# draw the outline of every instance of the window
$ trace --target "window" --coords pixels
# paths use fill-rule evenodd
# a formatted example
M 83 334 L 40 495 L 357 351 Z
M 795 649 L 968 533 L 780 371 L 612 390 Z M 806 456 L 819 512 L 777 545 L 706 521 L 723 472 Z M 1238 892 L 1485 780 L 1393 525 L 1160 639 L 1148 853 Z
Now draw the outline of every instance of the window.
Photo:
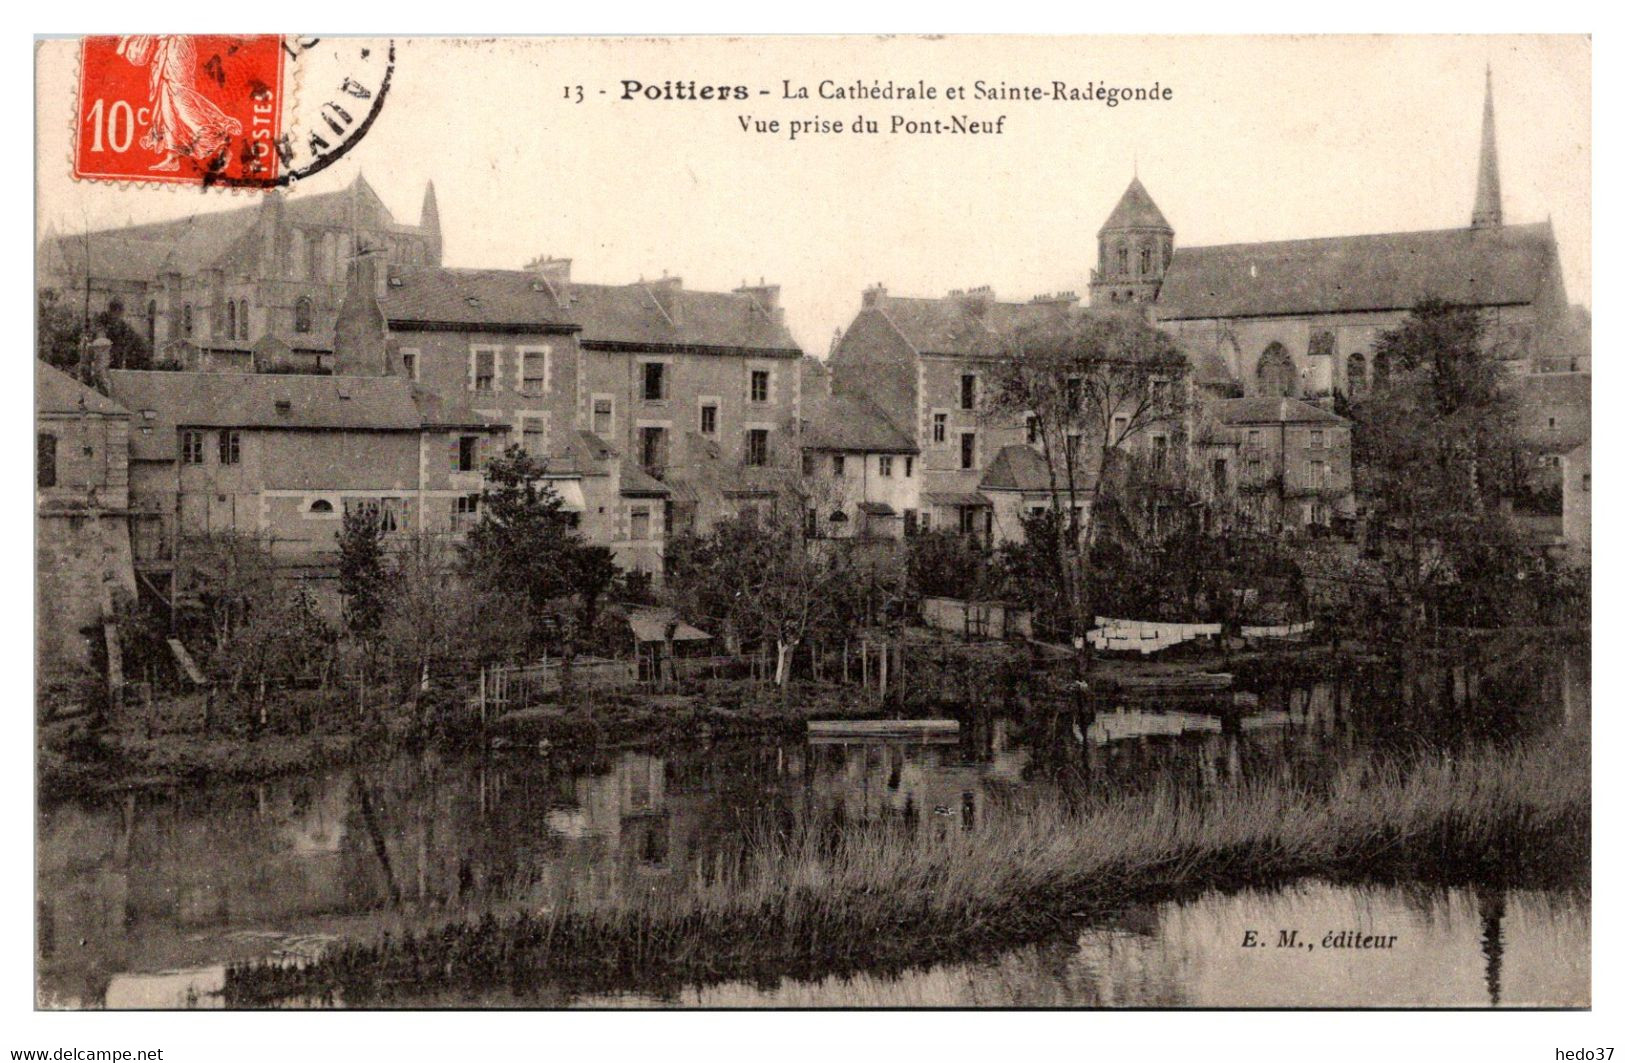
M 452 512 L 452 528 L 459 531 L 466 530 L 476 522 L 480 498 L 478 494 L 461 495 L 453 499 Z
M 657 362 L 648 362 L 643 364 L 642 387 L 642 396 L 644 401 L 663 401 L 666 397 L 665 363 Z
M 1143 248 L 1140 250 L 1139 271 L 1141 275 L 1149 274 L 1151 270 L 1151 257 L 1152 253 L 1150 248 Z
M 1330 330 L 1316 330 L 1310 334 L 1308 353 L 1311 357 L 1323 356 L 1328 357 L 1335 352 L 1335 333 Z
M 1037 416 L 1031 413 L 1025 414 L 1025 434 L 1026 442 L 1030 445 L 1036 445 L 1039 441 L 1039 424 Z
M 1247 442 L 1249 446 L 1258 447 L 1261 442 L 1261 430 L 1257 429 L 1249 429 L 1247 433 Z
M 811 477 L 816 475 L 816 455 L 810 452 L 804 452 L 802 456 L 802 473 L 803 477 Z
M 312 303 L 308 297 L 302 297 L 297 300 L 295 308 L 295 321 L 294 325 L 296 333 L 310 333 L 313 329 Z M 189 323 L 186 331 L 191 332 Z
M 478 449 L 479 437 L 472 435 L 465 435 L 456 438 L 453 453 L 453 470 L 459 472 L 470 472 L 476 469 L 478 461 Z
M 963 432 L 960 437 L 960 468 L 965 469 L 974 469 L 976 465 L 976 434 L 972 432 Z
M 47 488 L 55 486 L 57 482 L 57 464 L 56 457 L 57 437 L 50 433 L 39 433 L 37 437 L 36 458 L 36 481 L 38 487 Z
M 1167 407 L 1168 381 L 1164 380 L 1152 380 L 1151 385 L 1151 401 L 1153 409 L 1162 410 Z
M 746 464 L 752 466 L 764 466 L 768 464 L 768 429 L 749 429 L 746 434 Z
M 1326 462 L 1317 460 L 1310 463 L 1310 488 L 1318 490 L 1325 486 L 1325 478 Z
M 948 415 L 944 412 L 934 412 L 932 419 L 932 443 L 941 444 L 946 442 L 947 423 Z
M 959 532 L 965 535 L 973 535 L 976 530 L 975 522 L 976 508 L 971 506 L 958 506 Z
M 750 400 L 754 403 L 765 403 L 769 401 L 770 374 L 765 370 L 752 370 L 750 374 Z
M 962 374 L 960 378 L 960 409 L 965 410 L 974 410 L 976 406 L 976 376 L 972 374 Z
M 1156 435 L 1151 438 L 1153 467 L 1158 470 L 1166 468 L 1167 444 L 1167 438 L 1162 435 Z
M 408 379 L 415 381 L 419 380 L 418 361 L 418 352 L 411 350 L 409 351 L 402 351 L 401 356 L 403 372 Z
M 526 452 L 533 457 L 540 458 L 547 454 L 546 431 L 546 421 L 542 415 L 521 415 L 521 445 Z
M 326 499 L 316 499 L 310 503 L 306 513 L 315 516 L 329 516 L 333 515 L 335 511 L 332 502 Z
M 837 453 L 832 456 L 831 461 L 831 467 L 832 475 L 836 477 L 841 477 L 845 475 L 845 455 Z
M 1171 264 L 1172 250 L 1171 245 L 1165 242 L 1162 246 L 1162 265 L 1165 272 Z
M 640 463 L 646 470 L 655 471 L 663 468 L 666 458 L 665 428 L 656 426 L 647 426 L 639 428 L 639 445 Z
M 1116 247 L 1117 271 L 1120 275 L 1128 273 L 1128 249 L 1126 244 L 1120 243 Z
M 239 300 L 238 309 L 238 317 L 239 339 L 251 339 L 249 309 L 247 299 Z
M 183 324 L 183 334 L 187 336 L 191 336 L 193 332 L 193 316 L 192 305 L 186 302 L 183 306 L 182 320 Z
M 893 457 L 884 455 L 878 458 L 879 476 L 885 478 L 890 478 L 893 474 Z
M 609 398 L 595 398 L 593 402 L 592 419 L 592 429 L 595 434 L 606 437 L 613 435 L 613 400 Z
M 1075 468 L 1081 458 L 1083 443 L 1083 436 L 1081 432 L 1071 431 L 1066 434 L 1065 441 L 1065 455 L 1067 463 Z
M 541 394 L 547 391 L 547 351 L 526 351 L 521 353 L 523 390 L 530 393 Z
M 1228 463 L 1226 458 L 1215 458 L 1213 462 L 1213 482 L 1216 492 L 1223 493 L 1228 490 Z
M 718 407 L 714 404 L 705 404 L 700 407 L 699 430 L 703 435 L 712 436 L 717 435 Z
M 148 301 L 146 313 L 146 335 L 149 346 L 154 345 L 156 341 L 157 301 Z
M 227 300 L 227 334 L 228 338 L 236 338 L 238 329 L 237 308 L 235 302 Z
M 1366 389 L 1366 359 L 1362 352 L 1355 352 L 1349 356 L 1346 366 L 1347 385 L 1348 393 L 1351 397 L 1359 397 Z
M 914 458 L 911 456 L 905 457 L 904 478 L 912 478 L 914 469 Z
M 647 540 L 650 536 L 650 524 L 651 510 L 646 506 L 638 506 L 632 508 L 630 516 L 630 539 L 635 540 Z
M 234 465 L 240 463 L 240 433 L 234 430 L 221 430 L 218 436 L 218 451 L 219 463 L 223 465 Z
M 181 435 L 182 463 L 196 465 L 203 463 L 203 432 L 196 430 L 184 430 Z
M 1257 364 L 1256 372 L 1259 394 L 1267 396 L 1290 396 L 1294 393 L 1297 375 L 1295 365 L 1283 344 L 1272 341 L 1264 350 Z
M 929 532 L 931 529 L 931 511 L 927 509 L 919 511 L 918 520 L 918 527 L 920 532 Z
M 1310 431 L 1310 447 L 1318 449 L 1324 447 L 1324 434 L 1323 430 L 1314 429 Z
M 476 348 L 473 353 L 473 386 L 475 391 L 488 392 L 494 390 L 496 366 L 496 350 L 488 348 Z
M 1125 415 L 1116 415 L 1113 420 L 1113 443 L 1116 444 L 1122 441 L 1127 432 L 1128 424 L 1128 417 Z

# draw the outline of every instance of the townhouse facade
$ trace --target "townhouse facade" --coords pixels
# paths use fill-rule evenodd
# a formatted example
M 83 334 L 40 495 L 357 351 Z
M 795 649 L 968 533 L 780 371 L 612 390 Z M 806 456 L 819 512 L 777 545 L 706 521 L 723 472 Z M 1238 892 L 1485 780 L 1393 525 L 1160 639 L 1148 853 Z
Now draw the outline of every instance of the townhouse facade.
M 36 661 L 42 677 L 80 670 L 111 653 L 110 670 L 116 671 L 116 641 L 107 635 L 119 593 L 134 595 L 135 580 L 127 518 L 130 505 L 128 448 L 131 416 L 128 409 L 50 366 L 35 362 L 36 591 L 35 600 Z
M 805 534 L 810 538 L 898 539 L 918 531 L 923 476 L 918 447 L 863 397 L 831 394 L 826 390 L 805 396 L 802 435 L 801 489 L 805 502 Z
M 1352 518 L 1355 508 L 1352 474 L 1352 423 L 1313 403 L 1289 397 L 1207 399 L 1199 409 L 1193 434 L 1193 452 L 1219 513 L 1255 529 L 1278 533 L 1288 529 L 1329 528 L 1337 518 Z

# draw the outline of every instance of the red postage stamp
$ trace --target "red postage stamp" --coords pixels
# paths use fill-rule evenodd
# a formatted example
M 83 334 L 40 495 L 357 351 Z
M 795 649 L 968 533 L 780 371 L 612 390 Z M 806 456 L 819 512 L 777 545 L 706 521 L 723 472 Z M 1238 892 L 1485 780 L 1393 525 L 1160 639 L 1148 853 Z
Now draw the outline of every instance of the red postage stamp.
M 83 42 L 74 159 L 74 176 L 87 179 L 268 186 L 278 179 L 284 84 L 284 50 L 281 36 L 133 35 L 88 37 Z

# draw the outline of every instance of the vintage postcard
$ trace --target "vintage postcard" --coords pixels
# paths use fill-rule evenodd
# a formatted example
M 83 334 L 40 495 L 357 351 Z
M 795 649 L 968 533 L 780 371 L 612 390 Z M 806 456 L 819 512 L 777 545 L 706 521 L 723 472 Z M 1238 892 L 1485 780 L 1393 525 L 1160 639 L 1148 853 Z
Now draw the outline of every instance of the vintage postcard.
M 1591 1007 L 1591 40 L 1577 36 L 464 38 L 147 35 L 36 40 L 34 1007 L 38 1009 L 1585 1008 Z

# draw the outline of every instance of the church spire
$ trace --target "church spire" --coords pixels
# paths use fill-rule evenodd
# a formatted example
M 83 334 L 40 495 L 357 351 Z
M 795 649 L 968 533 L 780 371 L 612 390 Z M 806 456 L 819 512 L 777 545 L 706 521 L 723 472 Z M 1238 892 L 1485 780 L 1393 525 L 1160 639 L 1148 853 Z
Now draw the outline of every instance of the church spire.
M 1493 99 L 1490 70 L 1487 64 L 1476 198 L 1471 223 L 1473 228 L 1499 228 L 1503 221 L 1497 151 L 1496 144 Z
M 431 264 L 440 266 L 442 255 L 442 240 L 440 219 L 436 195 L 432 179 L 426 185 L 420 217 L 419 227 L 427 241 L 428 258 Z

